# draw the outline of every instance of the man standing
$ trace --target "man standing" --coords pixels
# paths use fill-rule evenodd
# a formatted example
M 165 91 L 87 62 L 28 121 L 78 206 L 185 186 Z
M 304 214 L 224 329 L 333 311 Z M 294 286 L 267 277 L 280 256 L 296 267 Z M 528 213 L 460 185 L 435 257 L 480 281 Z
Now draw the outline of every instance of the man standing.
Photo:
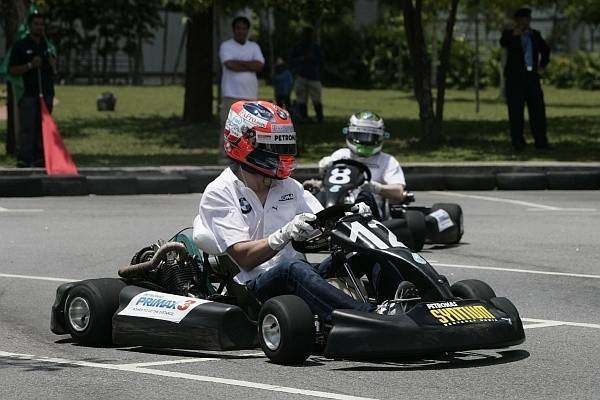
M 54 93 L 53 75 L 56 71 L 56 59 L 52 56 L 44 39 L 44 30 L 45 24 L 43 16 L 39 14 L 31 14 L 28 18 L 29 35 L 16 42 L 13 47 L 9 64 L 9 74 L 14 75 L 22 75 L 24 87 L 24 93 L 19 102 L 19 122 L 20 126 L 18 138 L 17 168 L 36 167 L 44 167 L 44 160 L 41 127 L 41 113 L 39 99 L 41 93 L 48 109 L 52 113 L 52 108 Z
M 307 104 L 309 96 L 312 101 L 318 122 L 323 122 L 324 118 L 322 101 L 321 97 L 322 87 L 319 70 L 324 59 L 324 56 L 321 48 L 313 39 L 313 27 L 305 27 L 302 32 L 302 41 L 296 44 L 292 49 L 290 57 L 290 62 L 295 78 L 295 84 L 294 86 L 299 115 L 304 119 L 308 118 Z
M 222 67 L 221 92 L 220 114 L 221 132 L 223 132 L 230 108 L 236 102 L 242 100 L 256 100 L 258 96 L 258 82 L 256 74 L 263 69 L 265 60 L 259 45 L 252 41 L 247 40 L 250 27 L 250 20 L 244 16 L 237 16 L 232 20 L 233 38 L 225 41 L 220 45 L 219 56 Z M 229 158 L 225 154 L 223 147 L 224 143 L 223 137 L 221 133 L 219 146 L 220 150 L 219 164 L 229 163 Z
M 506 80 L 506 95 L 509 117 L 511 138 L 513 147 L 519 151 L 524 150 L 526 143 L 523 135 L 524 119 L 524 107 L 527 103 L 531 131 L 535 141 L 535 148 L 540 149 L 550 149 L 546 132 L 546 119 L 544 98 L 541 86 L 539 73 L 544 69 L 549 62 L 549 47 L 541 36 L 540 32 L 530 28 L 532 10 L 527 7 L 522 7 L 514 14 L 517 25 L 514 29 L 507 29 L 503 31 L 500 41 L 501 46 L 507 48 L 507 60 L 504 72 Z

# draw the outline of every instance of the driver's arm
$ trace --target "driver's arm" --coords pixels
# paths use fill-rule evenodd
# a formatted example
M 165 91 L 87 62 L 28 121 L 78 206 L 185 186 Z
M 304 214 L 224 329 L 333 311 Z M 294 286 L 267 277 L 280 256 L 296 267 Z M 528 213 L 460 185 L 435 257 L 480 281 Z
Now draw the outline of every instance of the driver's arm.
M 401 184 L 381 184 L 381 190 L 379 193 L 382 197 L 390 200 L 395 201 L 401 202 L 404 198 L 404 190 L 405 186 Z
M 247 271 L 249 271 L 272 258 L 278 252 L 270 248 L 268 243 L 268 239 L 264 238 L 256 241 L 245 241 L 236 243 L 230 246 L 227 250 L 228 255 L 242 268 Z

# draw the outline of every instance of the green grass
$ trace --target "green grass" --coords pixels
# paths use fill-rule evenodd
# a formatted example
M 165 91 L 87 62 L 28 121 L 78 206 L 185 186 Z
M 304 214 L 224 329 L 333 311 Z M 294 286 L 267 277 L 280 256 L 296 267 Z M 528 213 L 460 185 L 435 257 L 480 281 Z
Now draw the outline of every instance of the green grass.
M 303 146 L 300 163 L 312 163 L 345 144 L 341 129 L 354 111 L 369 109 L 380 112 L 392 137 L 385 142 L 384 150 L 395 155 L 402 162 L 523 161 L 600 161 L 600 92 L 545 87 L 549 138 L 556 149 L 542 153 L 531 148 L 517 154 L 510 148 L 506 105 L 498 100 L 498 89 L 488 89 L 481 92 L 480 113 L 475 113 L 474 92 L 454 90 L 447 91 L 444 118 L 444 135 L 448 139 L 445 145 L 433 149 L 420 143 L 421 127 L 418 118 L 418 106 L 411 92 L 392 90 L 357 90 L 325 88 L 323 94 L 326 122 L 322 124 L 295 124 Z M 81 167 L 90 166 L 212 165 L 216 162 L 219 125 L 216 117 L 213 123 L 186 125 L 181 122 L 184 92 L 181 86 L 151 87 L 110 86 L 56 86 L 57 103 L 53 115 L 62 136 L 76 164 Z M 111 91 L 117 98 L 116 110 L 112 112 L 97 112 L 95 99 L 103 91 Z M 15 166 L 15 158 L 5 154 L 6 123 L 0 121 L 0 166 Z M 259 96 L 265 99 L 272 99 L 272 87 L 261 85 Z M 531 135 L 526 127 L 526 137 L 531 144 Z

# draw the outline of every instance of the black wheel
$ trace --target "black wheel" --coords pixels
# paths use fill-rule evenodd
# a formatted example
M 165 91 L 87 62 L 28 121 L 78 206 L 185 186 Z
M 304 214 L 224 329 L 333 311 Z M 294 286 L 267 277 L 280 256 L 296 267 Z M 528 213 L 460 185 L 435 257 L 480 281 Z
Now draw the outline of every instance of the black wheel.
M 480 280 L 472 279 L 462 280 L 454 283 L 450 288 L 453 295 L 462 299 L 478 299 L 488 301 L 492 298 L 496 297 L 494 290 L 486 283 Z
M 112 317 L 119 304 L 119 292 L 127 285 L 121 280 L 113 277 L 83 281 L 69 291 L 65 304 L 65 325 L 68 332 L 77 343 L 93 346 L 107 345 L 112 343 Z
M 263 350 L 269 359 L 275 363 L 285 365 L 301 364 L 309 357 L 316 343 L 316 339 L 313 314 L 306 303 L 298 297 L 293 295 L 283 295 L 271 299 L 264 303 L 259 314 L 259 339 Z
M 452 203 L 435 203 L 431 208 L 428 218 L 431 219 L 435 219 L 434 223 L 435 227 L 429 235 L 427 242 L 431 243 L 446 244 L 454 244 L 459 243 L 464 233 L 464 219 L 462 209 L 458 204 Z M 445 211 L 454 225 L 439 232 L 439 221 L 430 215 L 439 210 Z
M 405 216 L 407 223 L 407 227 L 411 234 L 412 238 L 412 245 L 407 246 L 413 250 L 418 251 L 422 250 L 426 237 L 426 223 L 424 214 L 422 212 L 413 210 L 407 210 Z

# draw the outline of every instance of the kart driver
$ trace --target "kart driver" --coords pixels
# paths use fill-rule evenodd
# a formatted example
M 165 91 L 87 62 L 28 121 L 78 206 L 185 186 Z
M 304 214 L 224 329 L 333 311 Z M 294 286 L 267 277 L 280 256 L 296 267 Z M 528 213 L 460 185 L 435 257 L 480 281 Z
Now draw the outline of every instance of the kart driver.
M 384 214 L 384 198 L 399 204 L 404 198 L 404 189 L 406 185 L 404 174 L 399 162 L 391 155 L 381 151 L 384 139 L 389 137 L 389 133 L 385 131 L 384 121 L 377 113 L 370 111 L 361 111 L 352 115 L 342 132 L 346 137 L 346 143 L 347 147 L 336 150 L 329 156 L 322 158 L 319 162 L 319 172 L 321 177 L 334 161 L 342 159 L 350 159 L 358 161 L 366 165 L 371 173 L 371 180 L 367 182 L 352 192 L 356 203 L 363 202 L 370 206 L 375 218 L 381 221 Z
M 334 309 L 354 309 L 372 312 L 377 308 L 367 302 L 359 302 L 330 284 L 316 271 L 325 271 L 332 260 L 326 259 L 316 269 L 298 252 L 290 245 L 291 240 L 305 241 L 314 230 L 308 222 L 316 220 L 315 213 L 322 209 L 321 203 L 295 180 L 289 177 L 295 167 L 296 135 L 289 113 L 285 110 L 269 102 L 261 101 L 238 101 L 231 106 L 224 130 L 224 148 L 227 155 L 234 163 L 206 187 L 199 205 L 199 216 L 202 227 L 214 235 L 216 248 L 221 254 L 225 253 L 239 266 L 239 273 L 235 278 L 236 282 L 245 285 L 248 291 L 263 303 L 274 296 L 293 293 L 303 299 L 312 311 L 327 323 L 331 323 L 331 314 Z M 358 204 L 354 207 L 356 212 L 371 212 L 365 204 Z M 194 228 L 194 239 L 198 235 Z

